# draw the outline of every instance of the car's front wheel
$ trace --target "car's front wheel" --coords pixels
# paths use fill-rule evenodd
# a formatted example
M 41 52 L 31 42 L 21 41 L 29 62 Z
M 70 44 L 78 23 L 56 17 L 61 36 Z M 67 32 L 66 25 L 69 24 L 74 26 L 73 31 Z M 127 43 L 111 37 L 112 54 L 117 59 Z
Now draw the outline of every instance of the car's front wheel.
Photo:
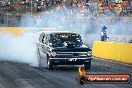
M 91 60 L 88 62 L 84 63 L 85 69 L 86 70 L 90 70 L 91 66 Z

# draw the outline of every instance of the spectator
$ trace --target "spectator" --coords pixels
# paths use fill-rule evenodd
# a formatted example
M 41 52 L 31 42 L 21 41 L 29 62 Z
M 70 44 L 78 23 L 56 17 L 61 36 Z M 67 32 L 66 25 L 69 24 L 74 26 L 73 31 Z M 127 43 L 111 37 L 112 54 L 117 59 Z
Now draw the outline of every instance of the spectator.
M 104 13 L 103 12 L 103 8 L 102 3 L 98 3 L 98 14 Z
M 99 9 L 99 4 L 97 3 L 95 3 L 93 8 L 95 9 L 93 9 L 96 14 Z
M 110 5 L 105 5 L 103 9 L 104 13 L 104 14 L 108 15 L 109 13 L 109 9 L 110 11 L 109 6 Z
M 17 21 L 18 25 L 21 19 L 21 15 L 22 14 L 18 13 L 16 14 L 16 18 L 18 22 Z
M 4 17 L 3 13 L 0 13 L 0 23 L 3 24 L 4 24 Z

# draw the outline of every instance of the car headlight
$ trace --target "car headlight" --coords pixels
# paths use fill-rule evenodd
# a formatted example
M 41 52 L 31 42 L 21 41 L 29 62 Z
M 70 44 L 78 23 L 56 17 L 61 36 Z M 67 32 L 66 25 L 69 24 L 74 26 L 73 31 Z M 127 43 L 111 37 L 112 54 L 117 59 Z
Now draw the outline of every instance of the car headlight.
M 87 54 L 87 56 L 92 56 L 92 52 L 90 51 L 88 51 Z
M 54 50 L 51 54 L 54 58 L 57 54 Z

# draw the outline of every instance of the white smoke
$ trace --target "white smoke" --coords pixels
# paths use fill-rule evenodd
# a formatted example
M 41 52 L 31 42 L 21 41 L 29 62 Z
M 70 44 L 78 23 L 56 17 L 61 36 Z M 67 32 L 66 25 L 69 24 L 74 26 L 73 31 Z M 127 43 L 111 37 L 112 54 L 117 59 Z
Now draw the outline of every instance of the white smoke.
M 66 30 L 78 33 L 79 35 L 80 33 L 83 39 L 84 43 L 92 48 L 93 42 L 97 40 L 101 41 L 100 40 L 100 33 L 102 29 L 103 26 L 106 26 L 107 28 L 107 34 L 110 35 L 132 35 L 132 32 L 130 28 L 132 28 L 131 22 L 132 24 L 132 20 L 130 17 L 127 19 L 122 19 L 126 17 L 122 17 L 110 16 L 100 15 L 96 16 L 90 12 L 89 10 L 87 14 L 83 13 L 85 14 L 80 13 L 79 9 L 77 8 L 69 8 L 69 9 L 65 7 L 64 9 L 58 10 L 58 8 L 45 12 L 43 12 L 38 15 L 33 16 L 28 14 L 29 15 L 24 16 L 21 21 L 19 25 L 19 26 L 26 27 L 49 28 L 55 28 L 55 30 Z M 114 38 L 110 37 L 111 38 L 107 41 L 122 42 L 128 42 L 129 39 L 126 40 L 128 41 L 123 41 L 123 39 L 118 39 L 120 38 L 118 36 L 116 40 Z
M 81 34 L 82 37 L 84 41 L 85 41 L 87 30 L 90 30 L 91 32 L 91 26 L 88 25 L 92 23 L 88 23 L 89 21 L 90 20 L 91 20 L 90 16 L 87 17 L 82 14 L 81 15 L 79 11 L 78 11 L 79 9 L 78 8 L 70 9 L 64 8 L 66 9 L 58 10 L 58 8 L 56 8 L 56 9 L 45 12 L 43 12 L 38 15 L 33 15 L 35 16 L 28 14 L 23 16 L 19 25 L 17 26 L 24 27 L 28 27 L 43 28 L 50 28 L 54 30 L 54 29 L 58 31 L 60 30 L 69 31 L 75 32 L 79 34 Z
M 34 39 L 34 34 L 30 33 L 23 35 L 18 36 L 14 36 L 14 35 L 8 32 L 0 32 L 0 60 L 5 61 L 11 61 L 25 63 L 29 64 L 33 66 L 37 66 L 38 64 L 37 56 L 36 51 L 36 45 L 34 40 L 35 38 Z
M 115 35 L 119 34 L 132 35 L 132 31 L 129 29 L 132 28 L 131 21 L 132 21 L 130 18 L 129 21 L 125 22 L 113 16 L 114 20 L 112 18 L 111 20 L 105 19 L 105 16 L 93 16 L 92 14 L 88 14 L 86 17 L 85 14 L 80 14 L 79 9 L 76 8 L 72 9 L 67 9 L 67 8 L 60 10 L 59 11 L 57 7 L 56 9 L 45 12 L 40 13 L 39 15 L 35 15 L 27 14 L 23 16 L 20 22 L 19 27 L 33 27 L 37 29 L 35 30 L 42 28 L 47 28 L 44 30 L 49 30 L 47 29 L 53 30 L 57 30 L 57 31 L 61 30 L 65 30 L 75 32 L 81 35 L 85 44 L 89 45 L 91 48 L 93 43 L 96 40 L 100 40 L 100 32 L 103 26 L 106 26 L 108 30 L 107 31 L 108 35 L 110 34 Z M 36 66 L 38 65 L 38 61 L 36 51 L 36 41 L 34 37 L 37 31 L 33 33 L 29 31 L 28 33 L 26 32 L 21 35 L 18 37 L 17 37 L 5 32 L 0 33 L 0 60 L 16 61 L 17 62 L 27 63 L 31 65 Z

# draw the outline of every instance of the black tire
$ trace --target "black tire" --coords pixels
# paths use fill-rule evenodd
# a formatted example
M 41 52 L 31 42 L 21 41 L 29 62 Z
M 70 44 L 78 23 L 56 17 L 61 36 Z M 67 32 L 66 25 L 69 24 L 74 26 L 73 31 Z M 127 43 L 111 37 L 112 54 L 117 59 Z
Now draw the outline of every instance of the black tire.
M 84 63 L 85 69 L 86 70 L 90 70 L 91 68 L 91 60 L 88 62 Z
M 47 66 L 48 70 L 52 70 L 53 68 L 53 63 L 49 58 L 47 54 Z

